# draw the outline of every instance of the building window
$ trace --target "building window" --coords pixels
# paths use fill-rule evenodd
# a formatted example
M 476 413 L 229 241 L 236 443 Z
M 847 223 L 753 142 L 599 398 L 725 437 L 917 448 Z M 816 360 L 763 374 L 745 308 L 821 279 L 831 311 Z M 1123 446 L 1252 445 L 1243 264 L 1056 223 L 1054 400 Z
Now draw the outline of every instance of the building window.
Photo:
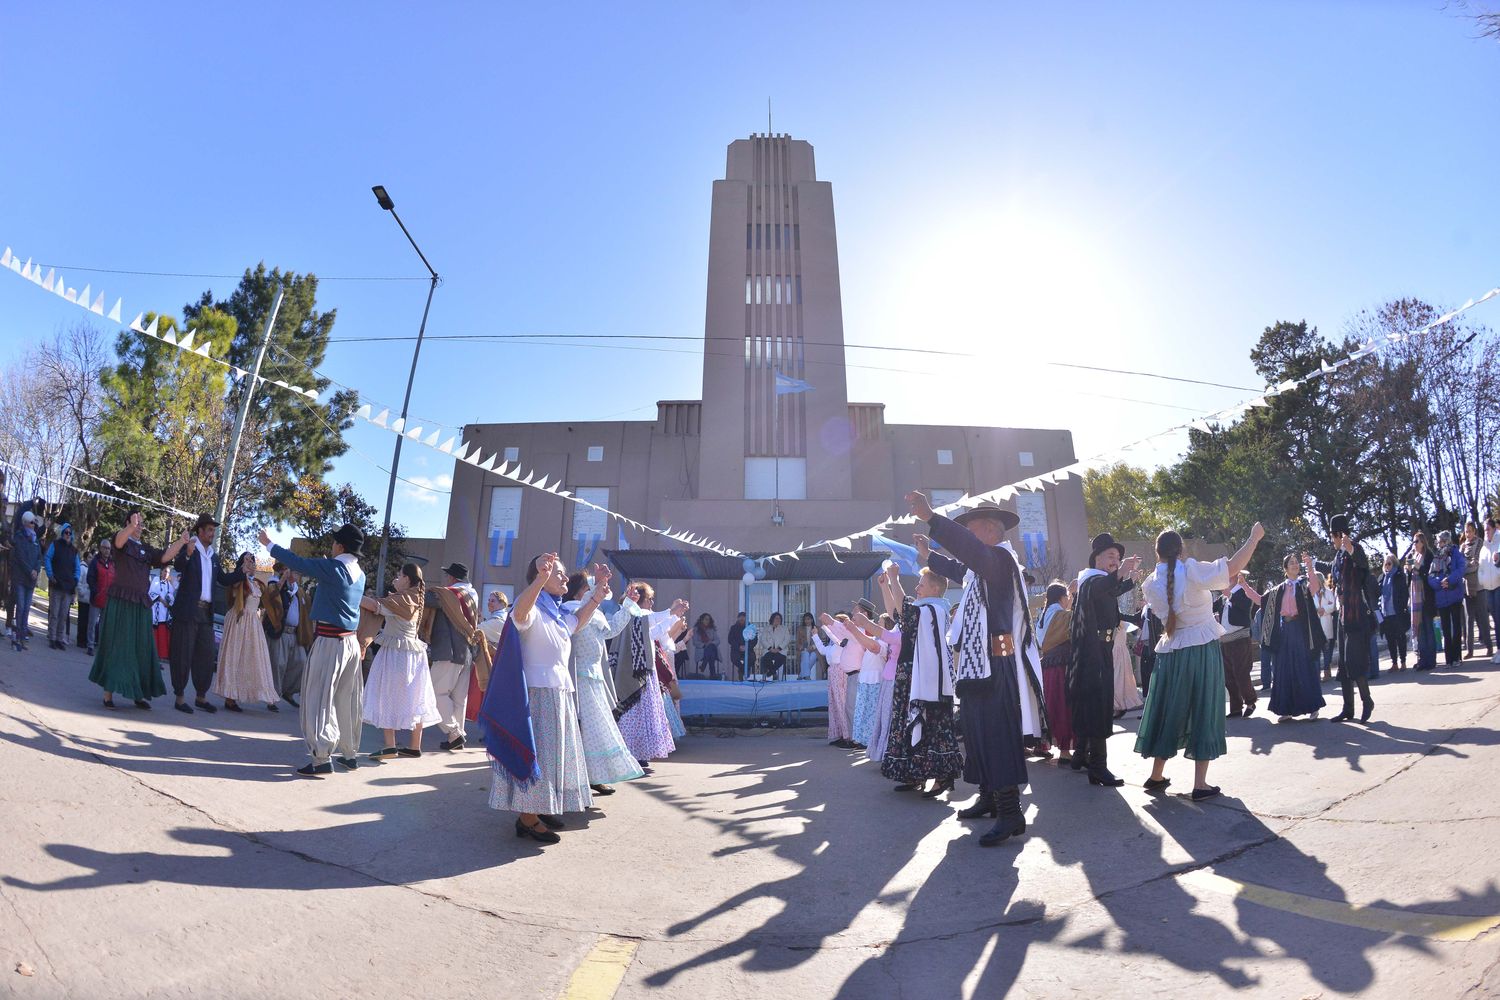
M 753 295 L 752 282 L 752 278 L 747 275 L 745 285 L 745 304 L 752 304 Z
M 518 447 L 505 447 L 503 454 L 503 460 L 507 463 L 515 462 L 519 460 L 519 451 Z
M 802 280 L 800 275 L 797 275 L 795 279 L 795 300 L 798 305 L 802 304 L 803 299 L 802 294 Z
M 754 500 L 775 499 L 806 499 L 806 458 L 790 458 L 748 457 L 745 461 L 745 498 Z
M 573 565 L 582 570 L 594 558 L 597 548 L 603 543 L 608 528 L 608 515 L 595 507 L 608 508 L 610 490 L 606 487 L 576 487 L 573 491 L 575 496 L 586 503 L 572 504 L 573 520 L 571 536 L 576 546 Z
M 1019 464 L 1023 467 L 1034 467 L 1034 453 L 1028 451 L 1019 452 Z
M 953 454 L 952 450 L 946 449 L 937 449 L 937 464 L 941 466 L 951 466 L 953 463 Z
M 747 250 L 753 249 L 753 241 L 752 224 L 747 223 L 746 232 L 746 244 Z
M 489 553 L 489 565 L 503 567 L 511 565 L 514 544 L 519 529 L 523 490 L 519 487 L 495 487 L 491 491 L 487 538 Z
M 595 445 L 597 446 L 589 446 L 587 450 L 587 462 L 602 462 L 604 457 L 604 447 Z

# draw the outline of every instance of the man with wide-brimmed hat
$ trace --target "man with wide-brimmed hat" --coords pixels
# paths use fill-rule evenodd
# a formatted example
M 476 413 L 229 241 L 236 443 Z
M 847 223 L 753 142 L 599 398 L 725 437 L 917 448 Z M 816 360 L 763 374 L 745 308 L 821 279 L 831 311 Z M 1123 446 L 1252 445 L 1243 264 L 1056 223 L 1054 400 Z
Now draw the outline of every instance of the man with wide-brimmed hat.
M 1138 567 L 1139 557 L 1124 559 L 1125 548 L 1106 531 L 1092 539 L 1088 568 L 1080 572 L 1071 628 L 1072 656 L 1066 675 L 1067 701 L 1079 747 L 1072 759 L 1074 770 L 1087 766 L 1090 785 L 1120 787 L 1124 782 L 1109 771 L 1107 764 L 1107 740 L 1113 731 L 1115 708 L 1115 682 L 1114 649 L 1122 620 L 1117 601 L 1135 585 L 1129 577 Z
M 1020 802 L 1020 785 L 1027 783 L 1020 685 L 1040 676 L 1040 663 L 1020 665 L 1017 658 L 1028 659 L 1037 655 L 1019 561 L 1004 543 L 1006 533 L 1020 522 L 1016 514 L 991 502 L 982 502 L 950 519 L 934 512 L 925 494 L 912 492 L 905 495 L 913 516 L 927 523 L 930 535 L 916 535 L 919 560 L 941 575 L 964 586 L 958 612 L 958 649 L 955 658 L 955 686 L 960 702 L 965 756 L 964 779 L 981 787 L 978 802 L 958 814 L 963 818 L 996 817 L 996 824 L 978 839 L 982 846 L 991 846 L 1024 834 L 1026 825 Z M 944 547 L 951 555 L 931 551 L 932 540 Z M 1040 694 L 1037 690 L 1037 710 L 1040 718 Z
M 422 622 L 422 635 L 429 645 L 430 669 L 441 726 L 446 738 L 439 744 L 442 749 L 451 751 L 462 750 L 465 745 L 465 722 L 471 674 L 476 658 L 484 661 L 483 669 L 487 670 L 490 655 L 485 635 L 479 628 L 481 621 L 473 589 L 468 584 L 469 568 L 455 561 L 444 568 L 445 586 L 427 589 Z
M 274 543 L 263 529 L 258 536 L 274 558 L 299 573 L 319 581 L 310 609 L 315 625 L 315 636 L 303 680 L 300 720 L 312 761 L 296 772 L 304 777 L 317 778 L 332 773 L 335 750 L 339 764 L 349 770 L 356 769 L 362 725 L 363 681 L 360 646 L 357 636 L 360 602 L 367 580 L 357 558 L 365 544 L 362 530 L 347 523 L 331 534 L 332 556 L 324 558 L 306 558 Z

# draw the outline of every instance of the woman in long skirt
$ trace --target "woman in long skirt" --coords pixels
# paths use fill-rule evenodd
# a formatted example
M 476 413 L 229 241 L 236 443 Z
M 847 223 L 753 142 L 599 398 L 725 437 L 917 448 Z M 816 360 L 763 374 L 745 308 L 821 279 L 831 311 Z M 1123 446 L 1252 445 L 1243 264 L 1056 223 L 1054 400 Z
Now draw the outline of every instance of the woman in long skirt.
M 88 679 L 104 689 L 103 707 L 115 709 L 114 693 L 131 699 L 138 708 L 150 709 L 150 699 L 166 693 L 153 637 L 149 594 L 150 568 L 169 564 L 192 537 L 186 532 L 165 551 L 146 546 L 142 541 L 143 517 L 139 510 L 132 510 L 126 524 L 113 538 L 115 575 L 107 593 L 108 601 L 104 608 L 97 649 Z
M 852 617 L 851 635 L 863 651 L 859 673 L 852 738 L 857 747 L 868 749 L 874 737 L 881 681 L 887 654 L 887 645 L 880 637 L 882 629 L 862 612 L 856 612 Z
M 875 723 L 867 754 L 870 761 L 879 762 L 883 760 L 888 744 L 891 731 L 895 689 L 895 680 L 901 648 L 901 633 L 895 626 L 894 617 L 889 613 L 883 613 L 878 620 L 881 641 L 886 645 L 886 658 L 882 670 L 877 700 Z
M 632 618 L 626 631 L 626 638 L 616 674 L 616 690 L 620 700 L 614 711 L 621 734 L 632 756 L 636 758 L 645 773 L 650 774 L 650 761 L 665 758 L 676 749 L 670 719 L 665 703 L 668 696 L 661 677 L 667 669 L 658 641 L 670 630 L 674 611 L 680 606 L 685 612 L 686 604 L 680 601 L 668 612 L 654 611 L 654 590 L 649 583 L 635 582 L 627 588 L 627 598 L 646 614 Z
M 1135 748 L 1142 756 L 1154 758 L 1151 778 L 1144 784 L 1148 791 L 1163 791 L 1170 784 L 1164 773 L 1166 762 L 1182 749 L 1195 762 L 1194 801 L 1218 795 L 1221 789 L 1206 782 L 1209 763 L 1226 752 L 1223 665 L 1219 639 L 1224 632 L 1212 610 L 1212 590 L 1225 590 L 1249 561 L 1265 531 L 1257 521 L 1246 543 L 1230 558 L 1203 563 L 1193 559 L 1182 560 L 1182 538 L 1175 530 L 1162 533 L 1156 541 L 1157 567 L 1142 587 L 1147 603 L 1165 623 L 1152 680 L 1139 727 Z
M 944 597 L 947 582 L 930 569 L 922 568 L 915 590 L 916 600 L 908 599 L 901 587 L 898 570 L 894 566 L 881 578 L 888 606 L 899 607 L 902 640 L 893 692 L 893 714 L 890 733 L 881 767 L 882 776 L 897 782 L 896 791 L 916 790 L 927 780 L 933 783 L 923 796 L 932 799 L 950 790 L 963 771 L 964 760 L 954 708 L 951 661 L 945 637 L 949 607 Z
M 591 789 L 595 795 L 613 795 L 615 790 L 609 785 L 643 776 L 644 771 L 626 744 L 614 717 L 603 672 L 606 643 L 618 637 L 632 620 L 634 605 L 627 601 L 610 617 L 597 610 L 574 633 L 570 666 L 576 687 L 579 718 L 585 758 Z M 585 573 L 577 572 L 569 576 L 564 609 L 576 615 L 580 612 L 590 585 Z M 594 587 L 603 587 L 606 601 L 612 572 L 601 564 L 594 567 Z
M 418 636 L 425 593 L 423 574 L 415 564 L 406 563 L 394 580 L 395 593 L 382 598 L 361 597 L 361 608 L 384 618 L 384 625 L 374 641 L 379 645 L 364 688 L 363 721 L 383 730 L 384 741 L 381 749 L 371 754 L 371 758 L 384 760 L 398 757 L 421 757 L 422 728 L 440 723 L 426 646 Z M 396 747 L 397 730 L 411 730 L 408 747 Z
M 516 600 L 507 624 L 518 636 L 529 707 L 529 716 L 539 774 L 535 779 L 519 779 L 497 760 L 492 760 L 490 808 L 517 812 L 516 836 L 548 844 L 559 842 L 555 830 L 565 827 L 560 813 L 585 811 L 593 803 L 583 749 L 569 666 L 572 636 L 580 626 L 580 618 L 562 610 L 560 602 L 566 591 L 567 572 L 555 552 L 535 557 L 526 570 L 527 586 Z M 582 620 L 590 619 L 600 600 L 592 597 L 583 609 Z
M 1123 617 L 1122 622 L 1116 629 L 1112 651 L 1114 674 L 1114 696 L 1113 701 L 1116 717 L 1142 707 L 1143 700 L 1136 682 L 1132 658 L 1129 649 L 1129 640 Z
M 1308 557 L 1304 568 L 1295 554 L 1287 554 L 1282 561 L 1286 579 L 1265 597 L 1267 613 L 1272 615 L 1272 640 L 1275 647 L 1277 668 L 1270 700 L 1270 711 L 1282 721 L 1304 714 L 1314 719 L 1326 703 L 1322 694 L 1319 671 L 1324 633 L 1318 615 L 1317 597 L 1321 589 L 1321 580 Z M 1300 577 L 1305 567 L 1307 576 L 1305 583 Z
M 231 608 L 225 617 L 217 671 L 211 691 L 225 698 L 225 710 L 243 712 L 240 701 L 264 701 L 271 711 L 278 711 L 279 694 L 274 683 L 268 645 L 261 620 L 262 583 L 254 578 L 255 562 L 254 555 L 246 551 L 240 558 L 230 586 Z
M 1046 598 L 1047 604 L 1038 621 L 1037 632 L 1041 637 L 1044 706 L 1053 741 L 1059 752 L 1058 764 L 1069 764 L 1081 770 L 1082 762 L 1074 764 L 1073 752 L 1075 739 L 1067 696 L 1066 676 L 1072 657 L 1071 631 L 1072 619 L 1072 598 L 1068 587 L 1059 581 L 1055 581 L 1047 587 Z

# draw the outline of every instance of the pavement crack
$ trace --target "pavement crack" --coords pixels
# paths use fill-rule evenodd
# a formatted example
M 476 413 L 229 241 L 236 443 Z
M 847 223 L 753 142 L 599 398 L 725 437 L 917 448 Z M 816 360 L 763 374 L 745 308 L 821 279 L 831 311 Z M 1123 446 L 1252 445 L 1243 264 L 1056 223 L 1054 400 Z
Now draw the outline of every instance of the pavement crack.
M 46 965 L 51 980 L 64 988 L 65 994 L 67 990 L 59 980 L 55 966 L 37 934 L 26 919 L 21 910 L 0 885 L 0 900 L 4 900 L 25 932 L 37 954 L 41 956 Z

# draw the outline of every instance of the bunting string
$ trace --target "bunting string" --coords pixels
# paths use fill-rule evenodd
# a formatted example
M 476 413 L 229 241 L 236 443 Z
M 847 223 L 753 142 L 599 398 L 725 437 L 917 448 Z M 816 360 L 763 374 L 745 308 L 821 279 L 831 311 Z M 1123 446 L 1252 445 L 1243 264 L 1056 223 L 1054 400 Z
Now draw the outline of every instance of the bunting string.
M 125 493 L 130 493 L 131 499 L 87 489 L 49 476 L 41 472 L 0 459 L 0 465 L 13 470 L 24 477 L 30 477 L 99 500 L 120 506 L 133 507 L 144 505 L 155 507 L 185 518 L 194 518 L 194 514 L 176 508 L 162 501 L 152 499 L 131 492 L 111 483 L 111 485 Z M 94 474 L 69 466 L 75 470 L 92 476 Z M 109 483 L 100 477 L 93 477 Z
M 1023 491 L 1033 492 L 1107 465 L 1136 449 L 1188 429 L 1209 430 L 1213 424 L 1232 420 L 1255 408 L 1268 406 L 1270 399 L 1330 375 L 1384 346 L 1422 337 L 1473 308 L 1500 295 L 1500 287 L 1495 287 L 1413 330 L 1368 339 L 1339 361 L 1323 361 L 1317 371 L 1265 387 L 1260 394 L 1053 470 L 974 494 L 938 508 L 938 513 L 953 514 L 984 502 L 1005 502 Z M 353 416 L 371 425 L 525 487 L 545 492 L 599 512 L 620 523 L 682 544 L 738 558 L 744 554 L 720 542 L 691 531 L 652 526 L 573 495 L 558 482 L 502 460 L 498 452 L 485 453 L 462 439 L 462 431 L 431 421 L 391 416 L 391 407 L 378 404 L 356 388 L 327 380 L 357 394 L 360 403 Z M 103 307 L 104 295 L 87 285 L 80 291 L 67 286 L 61 275 L 19 258 L 8 246 L 0 257 L 0 265 L 39 287 L 111 321 L 122 323 L 122 301 L 118 298 L 107 314 Z M 880 523 L 845 536 L 798 544 L 795 548 L 755 559 L 761 566 L 799 558 L 799 552 L 825 548 L 837 558 L 839 550 L 849 551 L 856 541 L 879 534 L 892 527 L 915 523 L 912 515 L 894 515 Z M 212 355 L 208 339 L 195 344 L 195 331 L 190 328 L 179 334 L 160 331 L 157 318 L 145 325 L 143 312 L 129 324 L 129 329 L 232 370 L 244 379 L 252 373 Z M 319 391 L 261 376 L 258 381 L 308 399 L 318 399 Z M 316 378 L 328 378 L 294 357 Z M 170 506 L 140 498 L 175 511 Z

